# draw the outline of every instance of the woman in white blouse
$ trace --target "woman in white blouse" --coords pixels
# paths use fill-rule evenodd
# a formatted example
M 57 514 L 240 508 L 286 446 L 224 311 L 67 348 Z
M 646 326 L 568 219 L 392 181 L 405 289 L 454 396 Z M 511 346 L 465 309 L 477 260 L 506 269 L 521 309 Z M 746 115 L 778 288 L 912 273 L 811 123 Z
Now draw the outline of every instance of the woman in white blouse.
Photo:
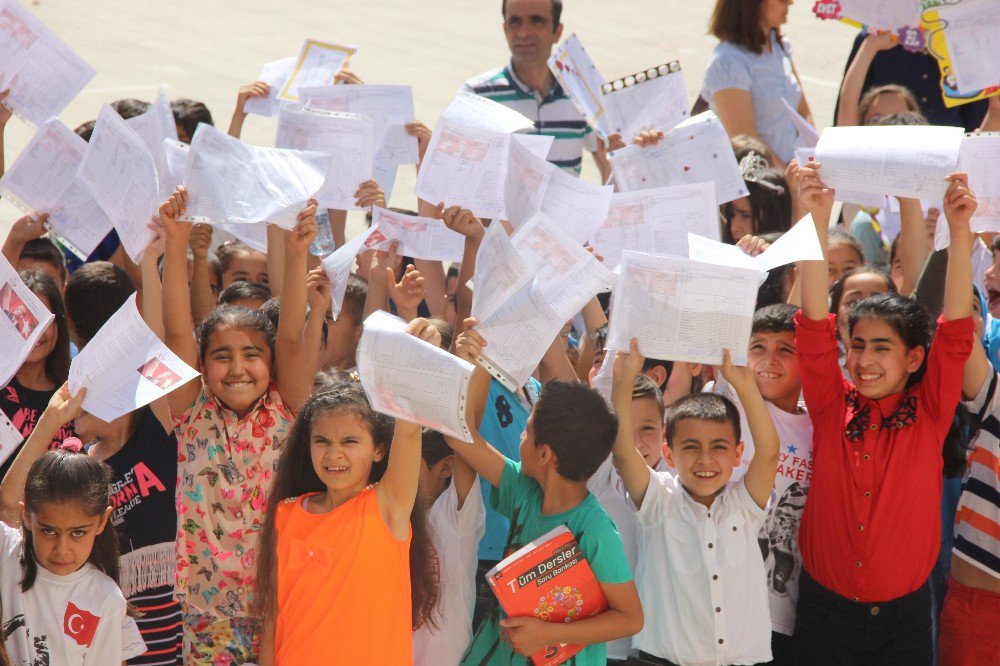
M 705 75 L 702 95 L 719 117 L 731 137 L 743 134 L 760 138 L 784 164 L 793 159 L 797 132 L 783 101 L 787 103 L 812 124 L 811 113 L 792 62 L 790 45 L 780 36 L 780 26 L 786 22 L 789 8 L 794 0 L 717 0 L 708 31 L 720 39 Z

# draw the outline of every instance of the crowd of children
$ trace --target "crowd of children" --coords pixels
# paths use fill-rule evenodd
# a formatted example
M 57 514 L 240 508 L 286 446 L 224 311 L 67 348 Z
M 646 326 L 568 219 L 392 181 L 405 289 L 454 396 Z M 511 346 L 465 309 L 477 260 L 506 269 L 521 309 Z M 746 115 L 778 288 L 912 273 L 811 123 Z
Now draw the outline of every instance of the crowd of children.
M 420 201 L 420 214 L 437 217 L 465 239 L 461 265 L 397 256 L 396 250 L 362 252 L 345 285 L 334 285 L 310 250 L 323 216 L 312 199 L 299 211 L 294 230 L 269 227 L 266 254 L 186 216 L 188 192 L 180 185 L 151 220 L 156 236 L 136 266 L 112 235 L 82 264 L 46 233 L 45 214 L 24 216 L 9 231 L 2 254 L 54 318 L 0 395 L 0 408 L 25 440 L 0 466 L 0 666 L 99 664 L 521 664 L 550 644 L 583 645 L 567 664 L 599 664 L 988 664 L 1000 661 L 1000 237 L 969 231 L 977 200 L 964 172 L 950 174 L 940 211 L 901 197 L 899 238 L 880 237 L 877 211 L 840 209 L 817 161 L 777 160 L 758 136 L 731 137 L 750 195 L 719 207 L 720 237 L 756 256 L 799 221 L 814 225 L 824 258 L 776 268 L 761 284 L 746 350 L 724 350 L 719 367 L 643 356 L 641 338 L 624 349 L 607 348 L 610 302 L 596 295 L 553 341 L 527 384 L 513 392 L 478 363 L 491 344 L 471 316 L 472 274 L 489 223 L 463 208 Z M 407 320 L 407 332 L 474 365 L 464 405 L 473 440 L 470 444 L 374 410 L 355 372 L 364 320 L 379 309 Z M 72 395 L 67 377 L 74 358 L 135 292 L 144 321 L 176 356 L 201 374 L 147 406 L 106 423 L 83 409 L 86 388 Z M 570 623 L 506 615 L 484 577 L 500 560 L 561 525 L 571 530 L 607 601 L 606 611 Z M 564 110 L 562 89 L 543 99 L 525 93 L 534 45 L 514 46 L 522 33 L 558 39 L 560 1 L 511 0 L 502 4 L 513 64 L 467 86 L 480 94 Z M 845 122 L 921 122 L 912 95 L 897 85 L 861 97 L 860 71 L 850 70 L 840 109 Z M 182 142 L 213 120 L 203 104 L 181 99 L 171 104 Z M 247 98 L 268 96 L 267 83 L 242 87 L 229 133 L 239 137 Z M 378 182 L 358 183 L 358 208 L 387 205 Z M 563 158 L 595 138 L 586 127 L 570 140 L 553 127 Z M 346 211 L 327 212 L 336 246 L 344 245 Z M 125 118 L 146 112 L 147 102 L 121 99 L 112 106 Z M 425 152 L 431 131 L 416 120 L 406 128 Z M 951 245 L 934 252 L 935 224 L 947 225 Z M 656 145 L 664 132 L 652 129 L 633 138 L 638 147 Z M 579 172 L 579 159 L 559 159 L 566 171 Z M 335 288 L 344 287 L 343 305 L 333 308 Z M 89 141 L 89 122 L 76 130 Z

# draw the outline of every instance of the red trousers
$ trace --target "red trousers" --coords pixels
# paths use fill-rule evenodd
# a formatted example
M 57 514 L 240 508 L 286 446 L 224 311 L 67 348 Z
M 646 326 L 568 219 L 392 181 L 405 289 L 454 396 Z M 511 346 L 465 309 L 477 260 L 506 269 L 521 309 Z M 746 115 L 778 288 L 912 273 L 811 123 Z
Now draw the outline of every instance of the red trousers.
M 1000 593 L 968 587 L 949 579 L 948 588 L 940 621 L 939 652 L 939 666 L 977 666 L 1000 663 Z

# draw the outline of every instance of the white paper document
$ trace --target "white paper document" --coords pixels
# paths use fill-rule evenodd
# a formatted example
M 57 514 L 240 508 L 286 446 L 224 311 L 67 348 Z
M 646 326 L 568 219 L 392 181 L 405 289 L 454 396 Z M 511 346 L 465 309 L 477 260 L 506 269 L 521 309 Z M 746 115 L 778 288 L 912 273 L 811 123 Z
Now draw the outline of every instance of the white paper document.
M 821 176 L 826 185 L 836 190 L 934 200 L 941 200 L 949 185 L 943 179 L 956 170 L 963 136 L 963 128 L 934 126 L 860 126 L 856 127 L 831 127 L 824 130 L 815 151 L 815 159 L 822 164 Z
M 139 262 L 145 249 L 155 236 L 149 225 L 161 202 L 155 161 L 142 138 L 106 103 L 100 110 L 95 127 L 78 171 L 80 177 L 92 191 L 97 202 L 113 222 L 125 250 L 135 263 Z
M 592 236 L 590 242 L 596 253 L 602 257 L 606 266 L 613 268 L 618 267 L 623 250 L 652 252 L 657 254 L 688 257 L 688 234 L 692 233 L 717 241 L 721 240 L 719 216 L 714 187 L 711 183 L 692 184 L 613 194 L 607 218 Z
M 19 430 L 3 412 L 0 412 L 0 465 L 3 465 L 16 452 L 17 448 L 24 439 Z
M 1000 3 L 995 0 L 966 0 L 959 3 L 944 4 L 936 9 L 942 22 L 944 38 L 957 90 L 961 94 L 974 94 L 981 90 L 1000 86 L 1000 60 L 997 56 L 1000 51 Z
M 52 31 L 15 0 L 0 1 L 0 88 L 10 88 L 10 93 L 3 103 L 17 115 L 34 126 L 40 126 L 50 118 L 58 116 L 95 75 L 96 71 Z
M 359 114 L 371 118 L 373 123 L 374 160 L 384 165 L 414 164 L 418 163 L 418 145 L 416 137 L 408 135 L 405 128 L 407 123 L 415 119 L 412 87 L 399 85 L 335 85 L 300 89 L 302 104 L 306 107 L 338 112 Z
M 373 207 L 372 231 L 363 248 L 388 251 L 393 241 L 398 242 L 397 255 L 432 261 L 461 262 L 464 250 L 465 237 L 447 227 L 442 219 L 414 216 L 378 207 Z
M 533 151 L 544 144 L 546 155 L 553 137 L 541 135 L 515 135 L 460 124 L 443 116 L 436 126 L 417 177 L 415 192 L 418 197 L 432 204 L 457 205 L 469 209 L 477 216 L 488 219 L 501 219 L 506 217 L 504 197 L 505 179 L 507 170 L 509 145 L 512 136 L 517 136 L 517 140 L 529 141 Z
M 105 422 L 109 422 L 166 395 L 199 376 L 198 372 L 184 363 L 149 328 L 143 320 L 136 306 L 136 297 L 134 293 L 98 332 L 73 360 L 69 374 L 70 393 L 74 395 L 82 388 L 87 389 L 82 408 Z
M 164 201 L 173 193 L 174 188 L 171 184 L 171 179 L 165 144 L 168 136 L 163 132 L 167 119 L 163 117 L 163 107 L 155 103 L 145 113 L 126 120 L 126 124 L 143 140 L 153 160 L 157 175 L 157 180 L 159 187 L 159 200 Z M 168 122 L 173 123 L 172 113 Z
M 160 121 L 163 138 L 178 142 L 177 124 L 170 106 L 165 90 L 161 87 L 154 102 L 156 109 L 156 115 Z
M 796 128 L 798 134 L 795 144 L 795 148 L 812 148 L 817 145 L 820 136 L 815 127 L 802 116 L 798 112 L 786 99 L 782 98 L 781 101 L 788 118 Z
M 752 257 L 736 246 L 723 243 L 693 234 L 688 235 L 689 258 L 704 263 L 752 269 L 760 271 L 762 279 L 770 269 L 799 261 L 824 259 L 820 244 L 811 215 L 807 215 L 761 254 Z
M 325 153 L 330 156 L 324 182 L 316 196 L 320 206 L 340 210 L 357 210 L 355 194 L 362 183 L 373 179 L 374 128 L 372 118 L 354 113 L 331 112 L 319 109 L 309 109 L 296 105 L 285 105 L 280 112 L 275 146 L 279 148 Z
M 527 264 L 521 258 L 502 224 L 491 224 L 487 229 L 478 251 L 472 281 L 473 297 L 471 311 L 472 316 L 480 321 L 497 310 L 508 300 L 533 280 Z
M 299 214 L 307 202 L 322 186 L 330 163 L 329 154 L 251 146 L 202 123 L 197 130 L 191 147 L 184 180 L 189 196 L 186 218 L 196 222 L 215 223 L 250 223 L 267 222 L 292 230 Z
M 468 90 L 459 90 L 441 115 L 459 124 L 504 133 L 512 133 L 533 127 L 534 123 L 524 115 L 488 98 L 480 96 Z
M 347 242 L 325 258 L 321 264 L 330 282 L 332 304 L 331 308 L 333 317 L 338 318 L 341 311 L 346 291 L 347 281 L 352 271 L 357 255 L 361 252 L 373 230 L 372 228 L 368 228 Z
M 757 293 L 759 274 L 757 270 L 707 264 L 682 258 L 651 255 L 627 251 L 622 256 L 622 269 L 614 292 L 607 345 L 608 349 L 629 349 L 631 339 L 638 338 L 640 352 L 647 358 L 722 365 L 723 349 L 729 349 L 735 365 L 746 365 L 748 345 Z
M 277 115 L 282 105 L 282 101 L 278 97 L 295 68 L 298 59 L 294 56 L 266 63 L 257 79 L 269 85 L 269 96 L 265 98 L 250 97 L 245 103 L 243 109 L 246 113 L 270 117 Z
M 556 79 L 579 111 L 600 136 L 606 139 L 613 133 L 615 129 L 605 107 L 603 91 L 604 79 L 577 36 L 573 34 L 556 47 L 548 60 L 548 65 Z
M 174 140 L 168 138 L 164 140 L 164 152 L 166 160 L 167 176 L 171 193 L 175 190 L 177 186 L 185 184 L 185 178 L 186 166 L 190 150 L 190 145 Z
M 42 125 L 0 181 L 0 189 L 14 205 L 26 213 L 49 213 L 47 228 L 63 245 L 84 260 L 113 228 L 113 222 L 98 204 L 90 190 L 76 174 L 88 143 L 54 117 Z
M 214 225 L 216 228 L 231 234 L 251 248 L 263 253 L 267 253 L 268 241 L 267 223 L 261 222 L 259 223 L 235 224 L 220 224 Z
M 575 316 L 591 298 L 612 282 L 614 276 L 588 252 L 557 227 L 542 213 L 538 213 L 515 234 L 512 243 L 531 280 L 515 281 L 516 291 L 511 288 L 511 278 L 504 278 L 503 289 L 513 291 L 513 295 L 501 302 L 495 293 L 486 297 L 492 304 L 502 302 L 491 312 L 476 303 L 475 291 L 489 288 L 490 277 L 481 273 L 474 289 L 473 309 L 482 317 L 477 328 L 488 344 L 478 361 L 491 374 L 511 390 L 517 390 L 527 381 L 564 324 Z M 499 258 L 498 265 L 492 268 L 494 275 L 499 270 L 511 271 L 511 263 Z
M 958 170 L 968 173 L 970 188 L 977 197 L 978 207 L 970 222 L 972 231 L 979 232 L 1000 232 L 1000 133 L 966 134 L 963 139 Z
M 920 27 L 920 3 L 912 0 L 836 0 L 836 4 L 839 8 L 839 16 L 862 24 L 876 30 L 896 31 L 900 28 L 909 27 Z
M 542 211 L 558 226 L 581 244 L 587 241 L 606 218 L 613 192 L 613 187 L 594 185 L 566 173 L 559 168 L 534 154 L 519 141 L 510 141 L 507 173 L 504 194 L 507 218 L 515 227 L 519 227 L 538 211 Z
M 358 350 L 358 371 L 362 385 L 374 410 L 390 416 L 425 426 L 466 442 L 473 440 L 466 416 L 468 386 L 474 369 L 472 365 L 442 349 L 407 333 L 405 321 L 378 309 L 366 319 Z
M 665 73 L 631 85 L 624 85 L 604 94 L 604 101 L 614 133 L 620 134 L 623 140 L 628 143 L 643 130 L 669 130 L 690 116 L 683 74 L 680 70 Z
M 333 84 L 335 75 L 345 67 L 356 50 L 354 46 L 344 46 L 326 43 L 311 39 L 307 39 L 304 44 L 290 74 L 278 94 L 278 99 L 291 102 L 300 102 L 299 89 Z
M 0 255 L 0 324 L 0 347 L 5 351 L 0 357 L 0 385 L 6 386 L 33 349 L 39 338 L 53 321 L 54 317 L 35 294 L 26 286 L 6 258 Z
M 718 203 L 722 204 L 748 195 L 730 140 L 722 124 L 712 111 L 707 111 L 683 122 L 667 132 L 656 146 L 644 148 L 634 145 L 612 152 L 609 157 L 616 183 L 622 191 L 629 191 L 702 182 L 714 182 Z

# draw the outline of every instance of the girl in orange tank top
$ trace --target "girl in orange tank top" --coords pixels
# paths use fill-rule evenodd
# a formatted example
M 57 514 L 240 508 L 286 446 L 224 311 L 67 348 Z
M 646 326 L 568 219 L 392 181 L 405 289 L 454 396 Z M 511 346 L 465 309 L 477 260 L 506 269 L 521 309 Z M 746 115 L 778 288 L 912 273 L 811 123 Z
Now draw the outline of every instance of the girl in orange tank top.
M 374 412 L 359 384 L 348 382 L 311 397 L 303 407 L 286 442 L 270 498 L 260 543 L 256 593 L 251 606 L 263 624 L 261 666 L 324 663 L 374 663 L 390 665 L 412 663 L 412 631 L 431 615 L 437 600 L 436 560 L 417 495 L 421 453 L 421 427 Z

